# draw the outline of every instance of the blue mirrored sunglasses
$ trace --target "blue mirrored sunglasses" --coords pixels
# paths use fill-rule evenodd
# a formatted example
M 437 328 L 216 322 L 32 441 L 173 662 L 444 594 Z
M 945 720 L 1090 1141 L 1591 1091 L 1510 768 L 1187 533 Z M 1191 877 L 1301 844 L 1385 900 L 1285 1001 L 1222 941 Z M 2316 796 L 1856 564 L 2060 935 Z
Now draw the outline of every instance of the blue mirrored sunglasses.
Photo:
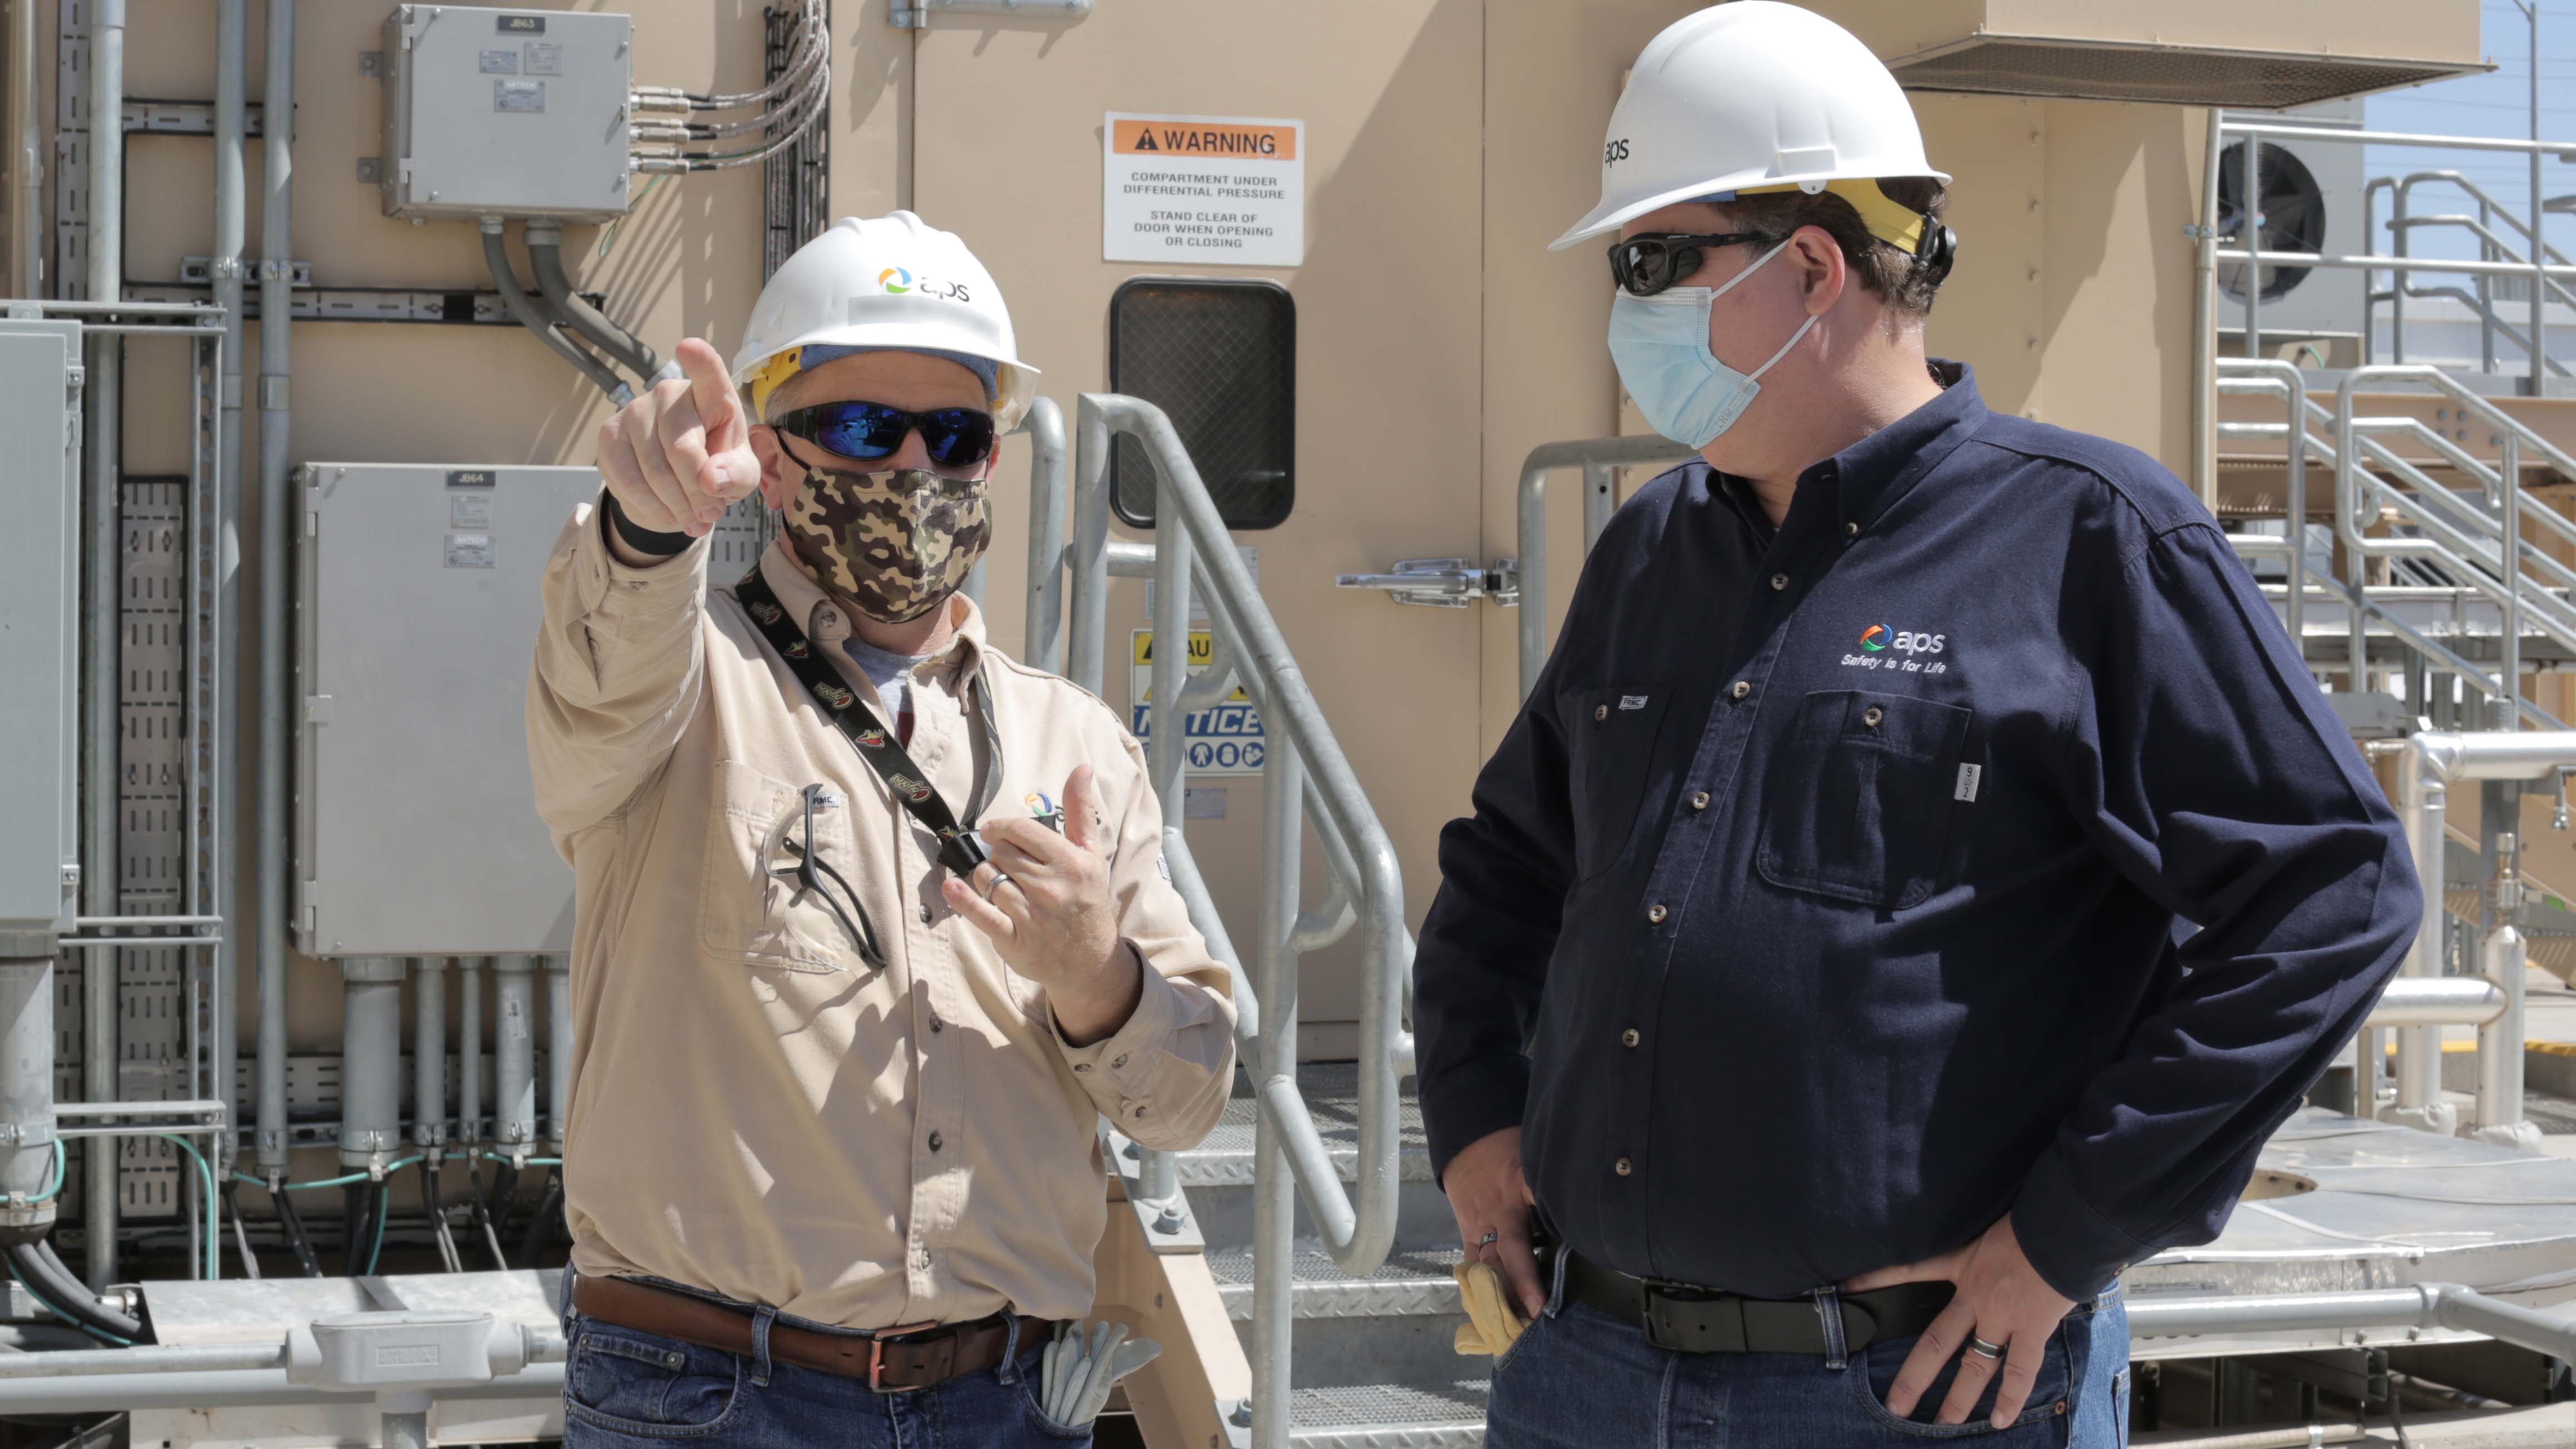
M 966 407 L 909 412 L 873 402 L 833 401 L 792 411 L 772 421 L 773 427 L 841 457 L 863 461 L 883 460 L 897 451 L 908 434 L 918 431 L 931 462 L 944 467 L 968 467 L 981 463 L 993 452 L 996 425 L 990 413 Z

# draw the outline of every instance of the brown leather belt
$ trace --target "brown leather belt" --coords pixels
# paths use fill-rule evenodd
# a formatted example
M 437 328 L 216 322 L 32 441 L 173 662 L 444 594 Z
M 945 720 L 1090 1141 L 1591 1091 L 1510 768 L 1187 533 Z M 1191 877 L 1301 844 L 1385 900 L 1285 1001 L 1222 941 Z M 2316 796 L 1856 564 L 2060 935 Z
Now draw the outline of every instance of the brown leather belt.
M 863 1336 L 818 1333 L 773 1321 L 768 1339 L 772 1359 L 824 1372 L 863 1380 L 876 1392 L 894 1392 L 928 1388 L 960 1376 L 1000 1366 L 1011 1340 L 1012 1315 L 1004 1312 L 966 1323 L 895 1326 Z M 748 1357 L 755 1351 L 751 1314 L 719 1303 L 628 1279 L 584 1276 L 576 1280 L 572 1301 L 580 1315 L 603 1323 Z M 1020 1317 L 1019 1344 L 1039 1343 L 1051 1327 L 1044 1319 Z

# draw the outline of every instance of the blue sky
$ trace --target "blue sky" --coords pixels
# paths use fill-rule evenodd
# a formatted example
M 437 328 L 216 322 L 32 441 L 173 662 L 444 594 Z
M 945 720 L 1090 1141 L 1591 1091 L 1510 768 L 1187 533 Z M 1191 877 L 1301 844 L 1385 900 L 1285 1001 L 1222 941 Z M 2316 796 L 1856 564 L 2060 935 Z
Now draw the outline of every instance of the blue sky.
M 2530 46 L 2526 19 L 2511 0 L 2483 0 L 2481 48 L 2496 70 L 2367 98 L 2367 124 L 2375 130 L 2523 139 L 2529 135 Z M 2545 139 L 2576 141 L 2576 2 L 2547 0 L 2540 7 L 2541 130 Z M 2500 198 L 2521 207 L 2529 192 L 2526 158 L 2506 153 L 2434 153 L 2412 148 L 2368 147 L 2368 175 L 2402 175 L 2411 170 L 2439 168 L 2461 171 Z M 2475 255 L 2466 232 L 2418 233 L 2416 254 Z M 2542 179 L 2544 197 L 2576 193 L 2576 162 L 2544 160 Z M 2556 216 L 2549 219 L 2548 239 L 2559 251 L 2576 256 L 2576 217 Z M 2418 209 L 2436 197 L 2463 200 L 2456 189 L 2417 187 Z M 2373 249 L 2386 251 L 2389 242 L 2384 228 Z

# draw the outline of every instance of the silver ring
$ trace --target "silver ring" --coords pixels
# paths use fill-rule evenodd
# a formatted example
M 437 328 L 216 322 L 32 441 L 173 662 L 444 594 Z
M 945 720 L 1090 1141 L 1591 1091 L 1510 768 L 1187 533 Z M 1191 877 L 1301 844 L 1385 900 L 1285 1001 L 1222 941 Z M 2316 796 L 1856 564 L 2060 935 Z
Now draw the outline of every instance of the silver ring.
M 990 882 L 982 893 L 982 898 L 989 903 L 995 893 L 1002 884 L 1009 882 L 1011 878 L 1005 873 L 996 868 Z
M 2005 1354 L 2005 1346 L 1992 1343 L 1972 1332 L 1967 1347 L 1967 1351 L 1980 1357 L 1990 1360 L 2000 1360 Z
M 1491 1245 L 1497 1242 L 1499 1238 L 1498 1232 L 1489 1230 L 1480 1239 L 1477 1246 L 1480 1248 Z

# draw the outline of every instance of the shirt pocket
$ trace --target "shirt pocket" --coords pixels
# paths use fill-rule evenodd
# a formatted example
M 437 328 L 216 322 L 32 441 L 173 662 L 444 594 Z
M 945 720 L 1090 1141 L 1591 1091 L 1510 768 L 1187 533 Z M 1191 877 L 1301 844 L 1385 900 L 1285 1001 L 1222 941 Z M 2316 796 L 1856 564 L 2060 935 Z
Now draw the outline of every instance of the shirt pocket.
M 1756 868 L 1774 885 L 1891 910 L 1920 904 L 1953 876 L 1952 821 L 1971 709 L 1907 696 L 1858 691 L 1817 691 L 1804 697 L 1765 786 Z
M 1667 699 L 1661 686 L 1628 686 L 1581 691 L 1572 695 L 1570 795 L 1574 825 L 1578 879 L 1589 880 L 1616 864 L 1634 831 L 1652 766 L 1653 752 Z
M 782 829 L 794 814 L 793 835 L 804 838 L 799 789 L 733 760 L 719 762 L 698 905 L 700 947 L 709 958 L 730 964 L 818 973 L 845 972 L 859 957 L 831 907 L 809 895 L 799 900 L 794 875 L 772 875 L 766 867 L 792 865 L 796 857 L 782 845 Z M 855 881 L 861 874 L 852 841 L 847 798 L 835 792 L 841 803 L 814 813 L 813 826 L 822 857 Z

